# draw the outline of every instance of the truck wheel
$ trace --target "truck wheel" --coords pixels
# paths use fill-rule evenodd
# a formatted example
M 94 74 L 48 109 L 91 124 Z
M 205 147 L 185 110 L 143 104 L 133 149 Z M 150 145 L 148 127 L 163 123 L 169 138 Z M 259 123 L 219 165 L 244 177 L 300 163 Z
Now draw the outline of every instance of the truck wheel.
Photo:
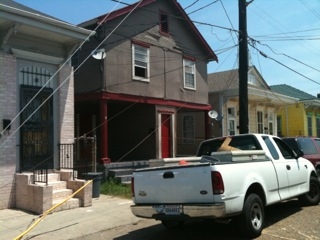
M 161 220 L 162 224 L 168 229 L 172 229 L 177 228 L 183 225 L 184 223 L 184 221 L 170 220 Z
M 259 196 L 255 194 L 250 194 L 246 199 L 244 205 L 242 213 L 239 217 L 238 220 L 238 224 L 240 228 L 240 229 L 247 237 L 251 238 L 255 238 L 261 235 L 264 223 L 264 208 L 261 200 Z
M 310 179 L 310 187 L 309 192 L 299 197 L 299 201 L 304 205 L 308 206 L 317 205 L 320 201 L 320 182 L 317 177 L 313 177 L 313 175 Z

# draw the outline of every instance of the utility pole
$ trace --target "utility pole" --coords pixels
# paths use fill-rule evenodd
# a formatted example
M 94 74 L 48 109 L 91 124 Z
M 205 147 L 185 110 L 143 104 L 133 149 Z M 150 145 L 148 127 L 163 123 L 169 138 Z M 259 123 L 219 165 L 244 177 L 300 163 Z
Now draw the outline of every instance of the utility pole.
M 249 132 L 248 125 L 248 57 L 247 34 L 247 23 L 246 8 L 247 4 L 246 0 L 239 0 L 239 71 L 239 128 L 240 134 L 247 133 Z

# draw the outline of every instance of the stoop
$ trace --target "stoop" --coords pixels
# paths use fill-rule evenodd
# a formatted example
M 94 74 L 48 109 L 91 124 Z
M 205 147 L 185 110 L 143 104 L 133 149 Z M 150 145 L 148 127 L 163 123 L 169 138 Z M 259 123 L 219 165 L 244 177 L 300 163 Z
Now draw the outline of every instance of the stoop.
M 63 203 L 52 211 L 54 212 L 76 208 L 90 206 L 92 205 L 92 183 L 87 186 L 79 193 L 65 202 L 64 201 L 80 188 L 87 183 L 83 180 L 71 180 L 72 173 L 57 171 L 58 172 L 48 173 L 48 184 L 39 182 L 32 184 L 33 174 L 31 173 L 22 173 L 16 174 L 16 206 L 17 208 L 41 214 L 58 204 Z

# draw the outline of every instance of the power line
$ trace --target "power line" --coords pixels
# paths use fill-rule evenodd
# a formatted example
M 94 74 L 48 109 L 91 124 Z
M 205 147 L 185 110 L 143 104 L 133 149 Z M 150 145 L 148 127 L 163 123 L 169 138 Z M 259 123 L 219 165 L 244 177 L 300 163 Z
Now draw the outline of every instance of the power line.
M 257 50 L 263 57 L 270 59 L 274 61 L 280 65 L 284 67 L 301 76 L 319 85 L 320 85 L 320 83 L 304 75 L 290 67 L 271 57 L 266 54 L 254 46 L 255 45 L 250 44 L 250 46 Z

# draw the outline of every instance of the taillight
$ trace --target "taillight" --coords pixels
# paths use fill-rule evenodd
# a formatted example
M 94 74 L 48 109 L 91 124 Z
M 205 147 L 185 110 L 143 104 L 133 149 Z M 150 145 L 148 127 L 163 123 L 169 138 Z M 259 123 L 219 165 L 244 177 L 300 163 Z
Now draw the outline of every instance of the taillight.
M 134 177 L 132 177 L 131 180 L 131 187 L 132 197 L 135 197 L 134 188 Z
M 213 194 L 223 194 L 224 192 L 224 185 L 222 177 L 220 173 L 221 172 L 212 171 L 211 174 L 211 178 Z

